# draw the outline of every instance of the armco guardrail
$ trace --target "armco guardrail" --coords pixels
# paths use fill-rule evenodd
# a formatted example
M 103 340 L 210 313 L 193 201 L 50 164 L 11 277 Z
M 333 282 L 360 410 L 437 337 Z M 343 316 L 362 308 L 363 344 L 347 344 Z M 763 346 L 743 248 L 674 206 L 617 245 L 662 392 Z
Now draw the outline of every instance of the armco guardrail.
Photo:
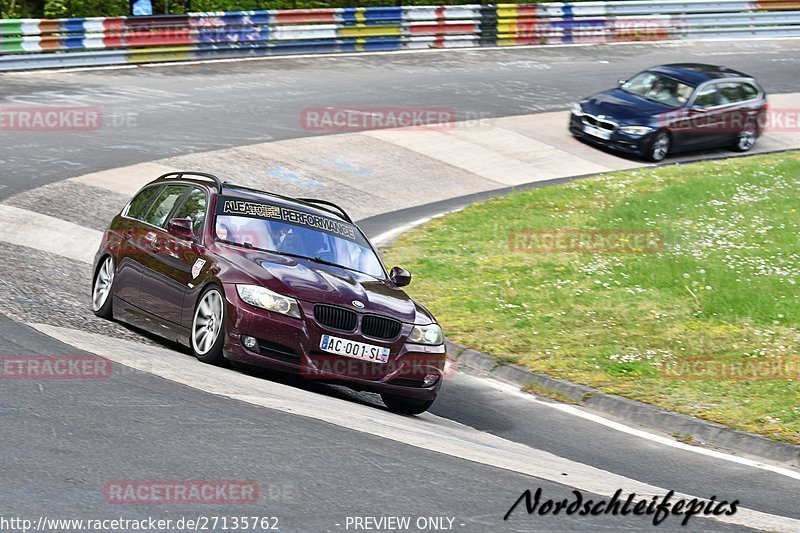
M 0 71 L 72 66 L 107 65 L 230 57 L 409 49 L 593 42 L 647 41 L 677 39 L 800 37 L 800 0 L 763 0 L 756 2 L 737 0 L 672 0 L 652 1 L 629 0 L 602 2 L 393 7 L 202 13 L 146 17 L 0 20 Z

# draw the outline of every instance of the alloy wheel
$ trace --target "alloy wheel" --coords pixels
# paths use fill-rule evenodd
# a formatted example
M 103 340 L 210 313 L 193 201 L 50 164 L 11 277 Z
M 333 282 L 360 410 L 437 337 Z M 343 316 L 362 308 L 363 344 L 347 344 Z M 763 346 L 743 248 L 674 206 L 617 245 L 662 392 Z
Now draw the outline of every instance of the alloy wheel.
M 201 356 L 207 354 L 214 346 L 221 331 L 224 317 L 223 304 L 221 295 L 215 288 L 205 293 L 197 307 L 193 321 L 192 334 L 192 345 L 196 354 Z
M 112 257 L 107 257 L 103 263 L 95 279 L 92 298 L 93 311 L 97 312 L 104 306 L 111 292 L 114 279 L 114 266 Z
M 653 143 L 651 151 L 651 155 L 652 159 L 657 162 L 662 161 L 666 157 L 669 151 L 670 145 L 670 140 L 667 134 L 662 132 L 658 134 Z
M 737 148 L 741 151 L 748 151 L 754 146 L 756 138 L 756 133 L 755 128 L 751 125 L 747 125 L 739 134 L 737 138 Z

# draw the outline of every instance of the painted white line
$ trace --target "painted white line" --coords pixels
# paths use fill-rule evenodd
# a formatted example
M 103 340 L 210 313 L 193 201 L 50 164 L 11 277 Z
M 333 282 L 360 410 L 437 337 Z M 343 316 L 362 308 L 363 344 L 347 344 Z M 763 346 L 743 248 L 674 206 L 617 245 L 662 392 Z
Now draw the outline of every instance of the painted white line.
M 436 214 L 429 217 L 421 218 L 401 226 L 392 229 L 378 235 L 370 240 L 375 247 L 387 245 L 400 235 L 428 222 L 434 219 L 439 218 L 447 214 L 459 211 L 461 208 Z
M 491 466 L 572 487 L 583 491 L 611 497 L 617 489 L 644 497 L 667 494 L 668 490 L 573 461 L 461 425 L 430 414 L 414 417 L 398 416 L 376 408 L 330 397 L 201 363 L 186 355 L 155 346 L 142 345 L 136 342 L 43 324 L 28 324 L 38 331 L 85 351 L 105 357 L 117 363 L 159 376 L 165 379 L 213 394 L 288 413 L 330 423 L 342 427 L 480 464 Z M 792 533 L 800 532 L 800 520 L 739 507 L 735 515 L 702 518 L 763 530 Z M 675 498 L 707 500 L 676 491 Z
M 0 204 L 0 241 L 33 248 L 86 263 L 92 263 L 94 254 L 102 238 L 102 232 L 88 228 L 56 218 L 7 205 Z
M 425 217 L 392 229 L 380 234 L 374 238 L 370 239 L 375 247 L 387 244 L 395 239 L 395 238 L 404 233 L 431 220 L 432 217 Z
M 114 70 L 133 69 L 138 68 L 138 65 L 121 64 L 119 65 L 89 66 L 65 68 L 60 68 L 56 67 L 43 69 L 16 71 L 0 72 L 0 75 L 5 76 L 22 76 L 39 74 L 43 72 L 58 73 L 67 73 L 99 70 Z
M 800 481 L 800 471 L 790 469 L 725 453 L 718 451 L 690 445 L 676 441 L 670 438 L 634 428 L 616 421 L 608 419 L 596 414 L 588 412 L 578 407 L 557 402 L 548 402 L 537 399 L 534 395 L 522 392 L 514 385 L 492 378 L 484 378 L 461 373 L 460 376 L 467 379 L 478 380 L 485 386 L 489 386 L 527 400 L 604 426 L 620 432 L 678 449 L 774 473 Z

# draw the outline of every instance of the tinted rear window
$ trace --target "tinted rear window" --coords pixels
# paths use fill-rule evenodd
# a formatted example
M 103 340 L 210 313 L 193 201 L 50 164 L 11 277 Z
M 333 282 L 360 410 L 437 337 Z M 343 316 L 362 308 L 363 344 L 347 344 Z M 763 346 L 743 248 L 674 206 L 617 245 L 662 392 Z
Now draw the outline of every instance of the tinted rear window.
M 719 95 L 721 105 L 729 104 L 739 102 L 745 99 L 742 90 L 740 83 L 722 83 L 718 85 Z

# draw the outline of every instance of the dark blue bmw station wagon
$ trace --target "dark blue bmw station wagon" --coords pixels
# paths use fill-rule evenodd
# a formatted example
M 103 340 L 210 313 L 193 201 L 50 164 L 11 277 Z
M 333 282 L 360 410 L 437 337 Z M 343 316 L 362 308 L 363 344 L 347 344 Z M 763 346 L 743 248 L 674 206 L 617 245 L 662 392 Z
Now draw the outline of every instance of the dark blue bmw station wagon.
M 687 63 L 653 67 L 620 82 L 617 88 L 606 90 L 573 104 L 568 128 L 574 136 L 591 143 L 658 162 L 674 152 L 722 147 L 744 152 L 751 149 L 761 133 L 767 111 L 766 94 L 754 78 L 741 72 L 721 66 Z

